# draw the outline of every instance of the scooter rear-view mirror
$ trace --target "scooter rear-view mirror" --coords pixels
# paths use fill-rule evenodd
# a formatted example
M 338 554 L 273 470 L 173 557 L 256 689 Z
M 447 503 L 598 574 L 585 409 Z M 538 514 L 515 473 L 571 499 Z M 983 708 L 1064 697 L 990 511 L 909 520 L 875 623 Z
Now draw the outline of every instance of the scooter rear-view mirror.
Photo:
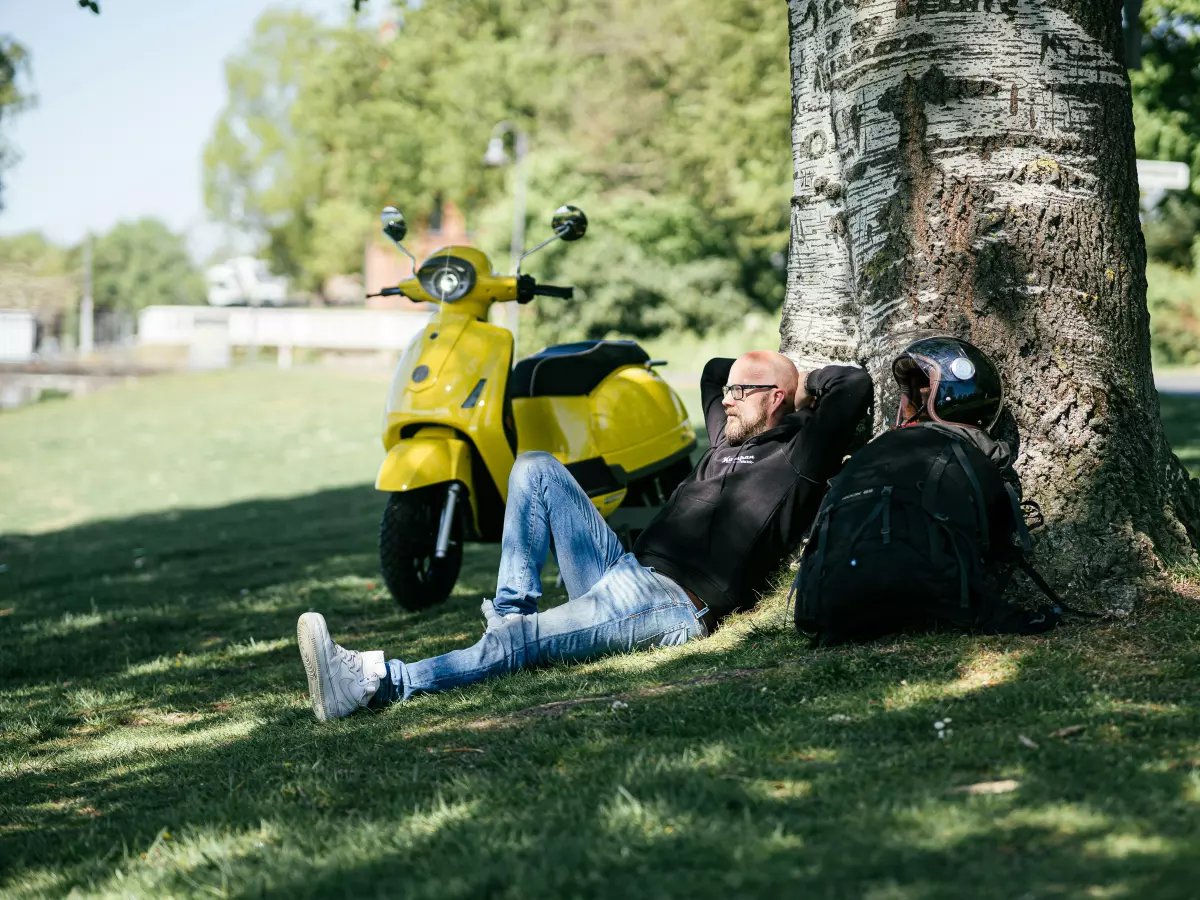
M 407 223 L 402 213 L 395 206 L 387 206 L 382 211 L 380 217 L 383 232 L 411 261 L 413 271 L 415 275 L 417 264 L 416 258 L 401 244 L 407 233 Z
M 569 205 L 563 205 L 554 212 L 551 223 L 552 229 L 558 237 L 567 242 L 578 240 L 585 235 L 588 224 L 587 218 L 583 211 L 577 207 Z
M 396 207 L 388 206 L 382 210 L 380 218 L 384 234 L 397 243 L 403 241 L 407 233 L 407 224 L 404 216 Z
M 520 264 L 524 259 L 540 250 L 556 240 L 574 241 L 584 236 L 588 224 L 586 216 L 581 209 L 569 205 L 565 205 L 560 207 L 554 212 L 551 223 L 554 234 L 529 251 L 524 252 L 518 260 L 517 273 L 520 274 Z

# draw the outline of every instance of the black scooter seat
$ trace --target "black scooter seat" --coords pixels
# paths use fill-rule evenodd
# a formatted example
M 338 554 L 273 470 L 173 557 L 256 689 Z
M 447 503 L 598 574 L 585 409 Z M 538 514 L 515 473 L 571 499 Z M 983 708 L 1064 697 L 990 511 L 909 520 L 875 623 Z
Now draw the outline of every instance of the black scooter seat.
M 630 365 L 644 365 L 650 358 L 636 342 L 625 340 L 613 341 L 592 340 L 550 346 L 518 362 L 512 373 L 510 381 L 512 399 L 545 396 L 577 396 L 590 394 L 610 373 L 619 368 Z

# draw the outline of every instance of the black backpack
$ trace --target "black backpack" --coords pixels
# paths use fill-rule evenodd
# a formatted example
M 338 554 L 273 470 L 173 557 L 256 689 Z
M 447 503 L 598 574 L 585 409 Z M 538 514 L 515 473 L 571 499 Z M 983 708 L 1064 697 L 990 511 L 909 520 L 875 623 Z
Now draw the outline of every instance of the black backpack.
M 895 632 L 916 629 L 947 628 L 986 633 L 1039 633 L 1055 627 L 1062 619 L 1063 604 L 1024 557 L 1031 545 L 1008 447 L 977 429 L 934 423 L 921 423 L 885 432 L 855 453 L 831 481 L 816 518 L 793 585 L 796 627 L 822 646 L 873 638 Z M 1026 571 L 1053 603 L 1031 611 L 1003 602 L 1003 591 L 1017 566 Z

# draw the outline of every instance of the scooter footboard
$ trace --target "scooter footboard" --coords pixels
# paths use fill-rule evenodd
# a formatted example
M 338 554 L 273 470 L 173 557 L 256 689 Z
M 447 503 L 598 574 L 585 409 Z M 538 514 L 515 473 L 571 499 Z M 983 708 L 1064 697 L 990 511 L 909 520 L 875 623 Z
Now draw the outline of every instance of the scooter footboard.
M 400 440 L 388 452 L 378 473 L 375 486 L 378 490 L 388 492 L 404 492 L 435 485 L 459 482 L 466 486 L 474 524 L 478 525 L 477 501 L 472 478 L 472 453 L 470 443 L 461 439 L 418 435 Z

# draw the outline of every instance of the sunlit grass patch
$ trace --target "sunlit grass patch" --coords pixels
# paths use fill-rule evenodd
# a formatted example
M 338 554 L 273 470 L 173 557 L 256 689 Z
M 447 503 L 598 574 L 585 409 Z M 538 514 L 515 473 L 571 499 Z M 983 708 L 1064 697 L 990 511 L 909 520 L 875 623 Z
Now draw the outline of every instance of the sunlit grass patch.
M 44 620 L 26 623 L 21 626 L 23 632 L 49 637 L 64 637 L 102 624 L 112 616 L 97 612 L 83 613 L 67 612 L 57 619 L 52 621 Z
M 1107 857 L 1113 859 L 1123 859 L 1133 857 L 1151 858 L 1174 854 L 1183 848 L 1173 841 L 1160 835 L 1148 836 L 1126 831 L 1119 833 L 1110 833 L 1085 844 L 1084 851 L 1090 855 Z
M 624 841 L 634 840 L 645 843 L 661 838 L 668 838 L 678 830 L 686 830 L 691 823 L 691 816 L 678 816 L 674 814 L 668 801 L 658 798 L 644 800 L 636 797 L 623 785 L 618 785 L 611 798 L 603 804 L 600 813 L 601 825 L 609 834 L 611 840 Z
M 106 731 L 93 735 L 91 740 L 84 743 L 68 739 L 43 746 L 39 749 L 54 749 L 59 764 L 90 763 L 109 763 L 128 758 L 134 758 L 143 753 L 169 753 L 185 748 L 206 748 L 223 747 L 250 733 L 259 724 L 251 720 L 236 719 L 215 723 L 202 728 L 184 729 L 168 724 L 156 725 L 151 722 L 146 725 L 135 724 L 117 731 Z

